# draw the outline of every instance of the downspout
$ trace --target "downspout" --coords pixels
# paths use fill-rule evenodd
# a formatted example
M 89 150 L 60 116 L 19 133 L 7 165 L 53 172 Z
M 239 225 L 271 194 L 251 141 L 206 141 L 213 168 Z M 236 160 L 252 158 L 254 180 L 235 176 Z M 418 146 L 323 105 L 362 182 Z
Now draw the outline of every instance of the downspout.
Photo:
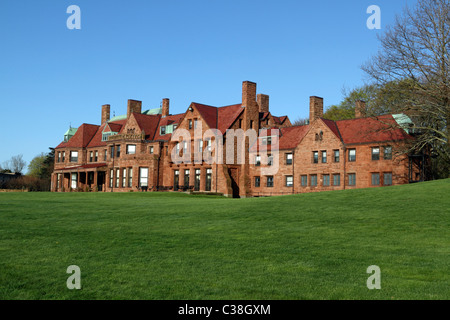
M 343 145 L 343 154 L 344 166 L 343 183 L 343 190 L 347 189 L 346 188 L 346 155 L 347 157 L 346 152 L 346 147 L 344 143 Z
M 295 148 L 292 153 L 292 169 L 293 167 L 292 171 L 293 181 L 293 186 L 292 193 L 295 194 L 295 179 L 296 181 L 295 176 L 295 160 L 294 162 L 295 156 Z

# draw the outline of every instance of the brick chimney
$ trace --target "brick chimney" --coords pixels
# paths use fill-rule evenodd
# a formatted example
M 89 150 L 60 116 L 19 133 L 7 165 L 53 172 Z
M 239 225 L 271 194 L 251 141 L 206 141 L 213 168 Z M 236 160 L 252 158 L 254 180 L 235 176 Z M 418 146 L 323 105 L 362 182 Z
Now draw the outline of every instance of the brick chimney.
M 256 100 L 256 83 L 248 81 L 244 81 L 242 85 L 242 107 L 245 107 L 244 125 L 243 130 L 253 129 L 259 132 L 259 109 L 258 104 Z
M 102 106 L 101 120 L 101 124 L 103 124 L 109 121 L 110 119 L 110 105 L 108 104 L 106 104 Z
M 355 118 L 362 118 L 365 116 L 366 110 L 366 105 L 365 101 L 359 100 L 358 99 L 355 103 Z
M 142 105 L 142 101 L 134 100 L 130 99 L 128 100 L 127 109 L 127 119 L 130 117 L 131 113 L 141 113 Z
M 269 112 L 269 95 L 262 94 L 258 94 L 257 97 L 257 102 L 259 106 L 259 112 L 261 112 L 265 113 Z
M 169 115 L 169 100 L 168 98 L 164 98 L 162 102 L 162 116 L 163 118 Z
M 311 96 L 310 99 L 310 124 L 312 124 L 314 120 L 315 120 L 323 116 L 323 98 L 315 96 Z

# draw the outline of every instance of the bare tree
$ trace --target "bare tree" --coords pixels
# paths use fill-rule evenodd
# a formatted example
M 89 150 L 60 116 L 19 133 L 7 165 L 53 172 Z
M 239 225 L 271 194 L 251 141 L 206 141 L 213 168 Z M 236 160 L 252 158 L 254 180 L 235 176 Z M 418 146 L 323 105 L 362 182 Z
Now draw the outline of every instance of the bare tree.
M 304 125 L 309 124 L 309 118 L 302 118 L 300 117 L 296 119 L 292 124 L 294 126 L 300 126 Z
M 20 154 L 12 157 L 9 162 L 10 166 L 9 169 L 13 172 L 18 173 L 22 173 L 26 165 L 26 163 L 23 159 L 23 155 Z
M 414 143 L 410 146 L 410 150 L 420 150 L 429 148 L 449 166 L 450 161 L 450 34 L 450 0 L 419 0 L 414 9 L 406 8 L 402 16 L 398 16 L 393 26 L 387 28 L 386 32 L 379 39 L 381 46 L 381 51 L 361 68 L 386 91 L 395 90 L 401 102 L 395 109 L 408 115 L 413 119 L 414 125 L 412 129 L 416 132 L 420 133 Z M 400 85 L 390 86 L 393 82 Z

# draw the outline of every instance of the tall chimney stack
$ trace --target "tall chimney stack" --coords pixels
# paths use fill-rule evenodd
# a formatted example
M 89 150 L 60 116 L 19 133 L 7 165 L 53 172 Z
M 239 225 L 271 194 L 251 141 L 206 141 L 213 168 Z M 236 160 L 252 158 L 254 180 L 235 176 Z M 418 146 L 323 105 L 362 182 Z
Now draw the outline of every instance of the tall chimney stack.
M 257 102 L 259 106 L 259 112 L 261 112 L 265 113 L 269 112 L 269 95 L 262 94 L 258 94 L 257 97 Z
M 162 116 L 163 118 L 168 116 L 169 114 L 169 104 L 170 100 L 168 98 L 164 98 L 162 102 Z
M 312 124 L 314 120 L 315 120 L 323 116 L 323 98 L 315 96 L 311 96 L 310 99 L 310 124 Z
M 110 119 L 110 105 L 108 104 L 106 104 L 102 106 L 101 120 L 101 124 L 103 124 L 109 121 Z
M 133 113 L 141 113 L 142 105 L 142 101 L 134 100 L 130 99 L 128 100 L 127 109 L 127 119 L 129 119 L 132 112 Z
M 359 100 L 358 99 L 355 103 L 355 118 L 361 118 L 365 117 L 366 109 L 366 105 L 365 101 Z

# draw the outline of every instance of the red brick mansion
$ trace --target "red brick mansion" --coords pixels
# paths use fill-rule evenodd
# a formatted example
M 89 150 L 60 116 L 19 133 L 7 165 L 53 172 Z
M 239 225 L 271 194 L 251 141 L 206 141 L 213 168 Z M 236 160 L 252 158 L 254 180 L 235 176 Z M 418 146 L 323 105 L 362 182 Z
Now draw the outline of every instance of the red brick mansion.
M 412 136 L 398 125 L 407 124 L 409 119 L 404 115 L 384 115 L 376 118 L 363 117 L 364 101 L 357 102 L 355 119 L 336 121 L 323 119 L 323 98 L 310 97 L 310 115 L 309 124 L 294 127 L 287 116 L 274 116 L 269 109 L 269 95 L 257 94 L 255 82 L 244 81 L 242 85 L 242 100 L 239 104 L 217 107 L 192 102 L 184 113 L 172 115 L 169 110 L 169 99 L 163 99 L 161 108 L 143 111 L 141 101 L 129 100 L 126 115 L 110 118 L 110 105 L 101 106 L 101 125 L 85 124 L 67 131 L 62 142 L 55 149 L 55 167 L 52 177 L 52 192 L 79 191 L 119 192 L 136 191 L 179 191 L 220 193 L 226 196 L 247 197 L 386 186 L 402 184 L 421 179 L 421 172 L 410 160 L 407 154 L 398 154 L 401 148 Z

